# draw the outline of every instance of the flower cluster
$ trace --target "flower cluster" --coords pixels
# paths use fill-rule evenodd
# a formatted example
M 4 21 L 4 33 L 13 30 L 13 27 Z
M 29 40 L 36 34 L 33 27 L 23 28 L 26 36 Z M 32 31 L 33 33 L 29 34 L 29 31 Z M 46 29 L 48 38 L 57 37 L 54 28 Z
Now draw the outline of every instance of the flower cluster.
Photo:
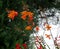
M 34 14 L 32 12 L 29 11 L 23 11 L 19 13 L 22 15 L 19 17 L 25 21 L 26 19 L 28 26 L 26 26 L 25 30 L 32 30 L 32 26 L 34 26 L 34 22 L 33 21 L 34 20 L 34 17 L 33 17 Z M 18 16 L 18 12 L 16 12 L 15 10 L 10 10 L 10 11 L 8 10 L 8 18 L 14 20 L 15 17 Z M 31 25 L 33 25 L 31 26 Z
M 18 24 L 14 25 L 15 27 L 14 28 L 16 31 L 21 32 L 22 35 L 21 36 L 22 36 L 22 40 L 23 41 L 22 44 L 21 43 L 18 43 L 16 44 L 16 49 L 29 49 L 27 48 L 27 44 L 25 44 L 26 41 L 25 41 L 27 38 L 25 39 L 26 36 L 29 34 L 26 34 L 28 31 L 30 35 L 30 31 L 32 31 L 34 29 L 35 23 L 34 23 L 34 17 L 33 18 L 34 15 L 33 12 L 30 11 L 23 11 L 19 13 L 16 11 L 15 10 L 7 10 L 8 13 L 8 18 L 9 18 L 9 20 L 12 20 L 12 22 L 14 22 L 15 23 L 15 21 L 18 21 L 19 22 L 20 27 L 18 27 Z M 36 30 L 38 31 L 39 29 L 37 25 Z M 16 19 L 15 19 L 16 16 Z M 17 20 L 20 20 L 20 21 Z M 22 26 L 22 25 L 24 25 Z M 19 19 L 18 18 L 19 18 Z M 20 23 L 21 22 L 21 23 Z M 18 41 L 18 40 L 17 40 Z M 24 44 L 23 43 L 24 43 Z M 21 44 L 21 45 L 20 44 Z M 23 48 L 22 48 L 23 47 Z

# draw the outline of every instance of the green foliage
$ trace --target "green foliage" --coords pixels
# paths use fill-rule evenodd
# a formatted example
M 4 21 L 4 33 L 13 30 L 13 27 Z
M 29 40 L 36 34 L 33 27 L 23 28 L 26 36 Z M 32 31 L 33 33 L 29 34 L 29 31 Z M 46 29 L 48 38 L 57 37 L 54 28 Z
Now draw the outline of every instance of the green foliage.
M 2 6 L 2 0 L 0 0 L 0 9 Z

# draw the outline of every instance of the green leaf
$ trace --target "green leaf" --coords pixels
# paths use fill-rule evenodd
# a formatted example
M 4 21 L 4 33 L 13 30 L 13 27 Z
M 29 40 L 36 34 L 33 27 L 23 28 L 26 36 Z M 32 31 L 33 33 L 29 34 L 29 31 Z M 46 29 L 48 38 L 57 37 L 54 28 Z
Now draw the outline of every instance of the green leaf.
M 7 42 L 5 42 L 5 44 L 7 47 L 8 48 L 9 47 L 9 43 Z
M 0 14 L 1 20 L 1 24 L 3 24 L 6 12 L 4 12 L 1 16 Z
M 0 9 L 2 6 L 2 1 L 0 0 Z
M 16 43 L 18 43 L 22 44 L 23 43 L 23 39 L 19 39 L 19 41 L 18 39 Z

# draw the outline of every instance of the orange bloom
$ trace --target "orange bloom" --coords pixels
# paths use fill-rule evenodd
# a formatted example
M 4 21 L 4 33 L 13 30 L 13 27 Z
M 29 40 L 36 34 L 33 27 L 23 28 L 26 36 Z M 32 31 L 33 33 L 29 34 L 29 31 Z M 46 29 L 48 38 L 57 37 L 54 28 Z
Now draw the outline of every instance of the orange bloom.
M 46 34 L 45 33 L 46 38 L 51 39 L 50 35 Z
M 27 15 L 27 11 L 23 11 L 22 13 L 21 11 L 21 15 Z
M 32 12 L 28 12 L 29 21 L 32 21 L 33 19 L 33 13 Z
M 36 27 L 36 31 L 39 31 L 39 27 L 37 25 Z
M 9 12 L 8 17 L 13 20 L 14 20 L 15 16 L 17 16 L 19 14 L 15 11 L 13 10 Z
M 29 21 L 34 19 L 33 18 L 32 15 L 33 17 L 33 13 L 32 12 L 24 11 L 22 12 L 21 13 L 22 16 L 20 17 L 24 20 L 26 20 L 26 19 L 28 15 Z
M 22 13 L 21 11 L 21 16 L 22 14 L 21 18 L 24 20 L 26 20 L 27 15 L 27 11 L 23 11 Z
M 28 15 L 29 17 L 33 17 L 33 13 L 32 12 L 28 12 Z
M 47 24 L 46 27 L 47 30 L 50 30 L 51 28 L 51 26 Z
M 25 30 L 32 30 L 32 26 L 26 26 Z
M 26 20 L 26 15 L 21 16 L 22 19 L 25 20 Z

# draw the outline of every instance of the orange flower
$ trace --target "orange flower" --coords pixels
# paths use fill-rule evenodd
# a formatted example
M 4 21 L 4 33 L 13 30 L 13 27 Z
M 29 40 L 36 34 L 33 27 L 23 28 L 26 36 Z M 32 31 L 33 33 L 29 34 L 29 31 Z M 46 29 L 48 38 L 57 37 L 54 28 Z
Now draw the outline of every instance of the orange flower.
M 46 27 L 47 30 L 50 30 L 51 28 L 51 26 L 47 24 Z
M 20 17 L 24 20 L 26 20 L 27 15 L 29 19 L 29 21 L 33 20 L 33 16 L 32 18 L 33 14 L 32 12 L 24 11 L 22 12 L 21 13 L 22 16 Z
M 26 15 L 21 16 L 22 19 L 25 20 L 26 20 Z
M 46 34 L 45 33 L 46 38 L 51 39 L 50 35 Z
M 32 26 L 26 26 L 25 30 L 32 30 Z
M 39 27 L 37 25 L 36 27 L 36 31 L 39 31 Z
M 21 15 L 27 15 L 27 11 L 23 11 L 22 13 L 21 11 Z
M 28 23 L 31 24 L 32 24 L 33 20 L 33 13 L 32 12 L 28 12 Z
M 31 22 L 33 21 L 33 13 L 32 12 L 28 12 L 28 21 Z
M 8 17 L 13 20 L 14 20 L 15 16 L 17 16 L 19 14 L 15 11 L 13 10 L 9 12 Z
M 26 20 L 27 15 L 27 11 L 23 11 L 22 13 L 21 11 L 21 16 L 22 14 L 21 18 L 24 20 Z
M 28 12 L 28 15 L 29 17 L 33 17 L 33 13 L 32 12 Z

